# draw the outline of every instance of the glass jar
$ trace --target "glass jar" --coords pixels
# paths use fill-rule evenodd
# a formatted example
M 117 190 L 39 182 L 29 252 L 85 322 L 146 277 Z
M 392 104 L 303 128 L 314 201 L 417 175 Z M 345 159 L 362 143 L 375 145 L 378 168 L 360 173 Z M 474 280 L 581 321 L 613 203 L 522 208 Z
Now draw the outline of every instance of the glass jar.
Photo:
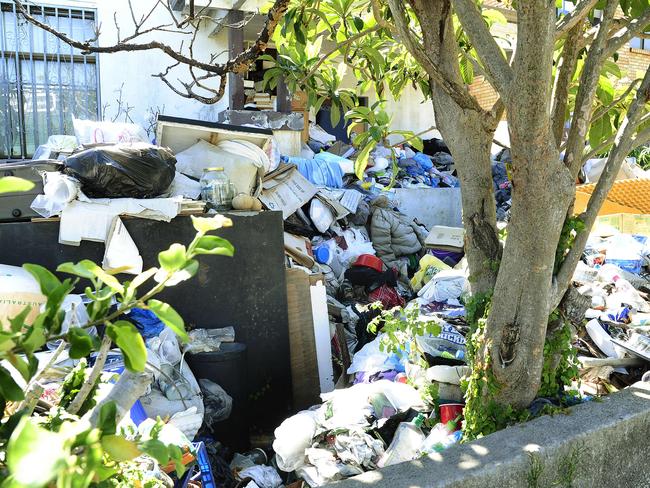
M 228 210 L 232 208 L 232 200 L 234 196 L 234 187 L 225 173 L 223 167 L 205 168 L 200 181 L 201 187 L 201 199 L 207 202 L 208 207 L 220 211 Z

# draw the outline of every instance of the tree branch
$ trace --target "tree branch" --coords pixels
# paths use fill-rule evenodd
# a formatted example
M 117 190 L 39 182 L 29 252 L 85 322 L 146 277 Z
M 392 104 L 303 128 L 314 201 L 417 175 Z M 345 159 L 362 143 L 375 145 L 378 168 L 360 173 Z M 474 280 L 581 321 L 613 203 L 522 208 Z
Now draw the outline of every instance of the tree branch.
M 593 102 L 598 84 L 602 65 L 606 58 L 604 52 L 608 36 L 610 24 L 614 16 L 618 4 L 618 0 L 608 0 L 596 37 L 590 48 L 582 70 L 579 90 L 576 98 L 572 121 L 567 140 L 564 162 L 569 169 L 572 177 L 576 178 L 580 170 L 583 152 L 591 115 Z
M 606 46 L 605 55 L 607 57 L 611 56 L 634 37 L 641 33 L 650 22 L 650 9 L 647 9 L 641 16 L 630 20 L 612 36 Z
M 577 234 L 573 244 L 563 261 L 554 280 L 554 288 L 552 309 L 558 304 L 566 291 L 585 246 L 590 233 L 599 211 L 614 183 L 623 161 L 631 149 L 633 142 L 633 137 L 642 116 L 644 106 L 650 99 L 650 69 L 649 67 L 623 122 L 617 132 L 614 145 L 608 157 L 603 171 L 589 200 L 586 210 L 580 217 L 584 224 L 584 230 Z
M 633 80 L 622 94 L 608 105 L 600 108 L 595 111 L 592 115 L 590 123 L 591 124 L 603 117 L 607 113 L 618 104 L 627 98 L 628 94 L 643 80 L 640 78 L 636 78 L 638 79 Z
M 566 37 L 558 67 L 557 67 L 553 93 L 554 101 L 552 116 L 553 132 L 558 149 L 562 143 L 564 131 L 569 91 L 571 84 L 577 65 L 577 57 L 580 49 L 577 41 L 582 34 L 582 26 L 577 24 L 570 29 Z
M 442 72 L 435 63 L 433 63 L 420 43 L 411 32 L 408 20 L 403 10 L 403 3 L 396 0 L 388 0 L 390 9 L 395 21 L 392 31 L 394 36 L 400 39 L 410 53 L 422 66 L 433 81 L 439 85 L 441 89 L 447 93 L 458 105 L 464 108 L 477 111 L 482 111 L 482 109 L 474 97 L 469 94 L 464 86 L 448 79 Z
M 21 0 L 13 0 L 17 12 L 27 21 L 51 34 L 61 41 L 79 50 L 84 54 L 94 53 L 103 54 L 121 52 L 136 52 L 152 50 L 160 50 L 176 62 L 172 67 L 183 65 L 209 73 L 213 76 L 222 76 L 228 73 L 240 74 L 246 72 L 261 53 L 265 51 L 276 27 L 287 10 L 290 0 L 277 0 L 268 12 L 265 24 L 254 43 L 242 53 L 222 64 L 214 63 L 215 58 L 211 57 L 210 62 L 204 62 L 197 59 L 192 55 L 186 55 L 180 50 L 156 40 L 144 43 L 130 42 L 144 34 L 161 31 L 172 32 L 184 35 L 192 33 L 180 30 L 170 30 L 171 24 L 166 24 L 146 29 L 142 29 L 143 24 L 149 19 L 154 9 L 161 5 L 171 11 L 170 6 L 161 0 L 157 1 L 150 12 L 138 20 L 129 1 L 130 14 L 135 26 L 135 32 L 131 35 L 110 46 L 99 46 L 93 45 L 96 39 L 83 41 L 79 41 L 74 39 L 32 16 L 26 8 Z M 216 103 L 223 95 L 223 90 L 203 87 L 216 95 L 212 97 L 205 97 L 190 89 L 185 92 L 173 88 L 172 84 L 159 74 L 155 76 L 160 78 L 178 94 L 187 98 L 193 98 L 205 103 Z M 187 27 L 193 19 L 190 16 L 179 22 L 172 14 L 176 26 L 180 29 Z M 196 79 L 190 86 L 197 86 Z M 198 30 L 198 26 L 191 25 L 193 29 Z M 197 15 L 204 12 L 205 6 Z
M 102 340 L 101 345 L 96 358 L 95 363 L 91 371 L 89 376 L 71 403 L 67 410 L 71 414 L 76 415 L 84 403 L 94 387 L 102 372 L 111 346 L 111 340 L 106 333 Z
M 491 83 L 503 98 L 507 98 L 509 89 L 513 76 L 512 69 L 492 35 L 474 0 L 452 0 L 452 3 L 464 30 L 467 34 L 478 54 L 485 71 Z
M 582 0 L 575 6 L 574 10 L 562 17 L 556 24 L 556 41 L 565 35 L 566 35 L 584 19 L 595 6 L 598 2 L 598 0 Z

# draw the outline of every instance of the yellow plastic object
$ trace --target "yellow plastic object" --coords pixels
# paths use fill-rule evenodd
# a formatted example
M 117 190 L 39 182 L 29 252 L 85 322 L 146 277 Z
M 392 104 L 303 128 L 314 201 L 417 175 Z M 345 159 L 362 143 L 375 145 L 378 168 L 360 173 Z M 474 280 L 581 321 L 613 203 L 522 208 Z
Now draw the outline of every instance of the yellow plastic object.
M 600 212 L 599 215 L 615 213 L 625 213 L 650 214 L 650 179 L 627 179 L 616 181 L 614 184 L 603 207 L 608 206 L 607 213 Z M 583 185 L 578 187 L 577 192 L 590 195 L 595 190 L 596 184 Z M 615 206 L 620 206 L 618 211 L 611 211 Z
M 417 292 L 427 283 L 431 280 L 431 278 L 441 271 L 451 269 L 451 267 L 446 264 L 435 256 L 427 254 L 420 259 L 419 265 L 419 269 L 411 279 L 410 283 L 414 291 Z

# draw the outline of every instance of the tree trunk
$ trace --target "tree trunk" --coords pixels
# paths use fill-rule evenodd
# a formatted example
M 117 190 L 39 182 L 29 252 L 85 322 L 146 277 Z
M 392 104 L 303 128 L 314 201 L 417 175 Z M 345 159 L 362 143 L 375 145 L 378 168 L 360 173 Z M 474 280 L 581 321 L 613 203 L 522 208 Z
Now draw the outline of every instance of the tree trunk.
M 472 294 L 485 294 L 493 289 L 501 253 L 496 226 L 496 205 L 494 196 L 491 163 L 491 147 L 496 123 L 486 111 L 461 108 L 443 89 L 432 83 L 432 97 L 437 126 L 451 151 L 460 181 L 462 193 L 463 219 L 465 231 L 465 251 L 468 262 Z M 458 65 L 458 48 L 453 29 L 450 4 L 448 0 L 433 3 L 422 0 L 415 0 L 413 5 L 421 24 L 425 45 L 432 61 L 447 78 L 463 85 Z
M 574 186 L 570 173 L 561 160 L 555 144 L 550 115 L 550 92 L 552 84 L 552 66 L 555 31 L 555 10 L 553 5 L 541 0 L 519 3 L 517 48 L 507 106 L 513 163 L 512 204 L 508 233 L 486 327 L 482 358 L 483 362 L 489 361 L 500 389 L 490 398 L 500 404 L 521 408 L 528 406 L 535 397 L 540 386 L 544 346 L 549 315 L 555 255 L 569 202 L 573 198 Z

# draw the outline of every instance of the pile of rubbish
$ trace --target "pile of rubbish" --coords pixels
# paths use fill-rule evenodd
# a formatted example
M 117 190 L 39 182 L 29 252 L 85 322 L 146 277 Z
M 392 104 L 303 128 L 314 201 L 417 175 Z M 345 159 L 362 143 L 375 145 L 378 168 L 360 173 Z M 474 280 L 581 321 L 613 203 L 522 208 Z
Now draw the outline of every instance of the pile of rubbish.
M 650 364 L 649 346 L 650 342 L 650 274 L 650 237 L 645 228 L 637 227 L 644 234 L 626 234 L 605 223 L 613 221 L 612 216 L 600 217 L 591 234 L 582 258 L 573 277 L 577 290 L 584 299 L 586 326 L 576 329 L 578 338 L 575 344 L 583 370 L 581 376 L 581 391 L 586 394 L 605 394 L 627 386 L 641 379 Z

